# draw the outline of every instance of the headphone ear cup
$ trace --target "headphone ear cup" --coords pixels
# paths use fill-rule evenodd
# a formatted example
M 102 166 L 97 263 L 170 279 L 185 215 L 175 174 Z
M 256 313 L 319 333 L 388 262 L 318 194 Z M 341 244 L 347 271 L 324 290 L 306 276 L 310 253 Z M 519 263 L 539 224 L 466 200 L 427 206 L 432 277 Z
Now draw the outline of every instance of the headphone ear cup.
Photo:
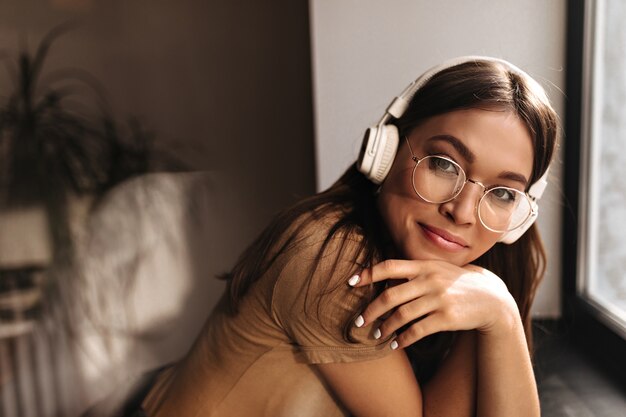
M 531 214 L 527 220 L 521 226 L 514 230 L 505 233 L 499 238 L 498 242 L 506 244 L 511 244 L 518 240 L 534 223 L 538 216 L 538 206 L 536 202 L 532 202 L 532 210 Z
M 378 126 L 374 126 L 368 128 L 365 133 L 362 142 L 357 162 L 357 169 L 362 173 L 370 180 L 370 175 L 374 163 L 375 149 L 376 137 L 378 133 Z
M 383 125 L 376 127 L 371 127 L 366 131 L 357 164 L 358 169 L 370 180 L 376 184 L 381 184 L 386 177 L 393 163 L 397 150 L 399 142 L 399 135 L 396 126 L 392 125 Z M 378 134 L 378 139 L 375 138 Z
M 378 184 L 382 183 L 388 174 L 393 164 L 399 143 L 399 134 L 396 126 L 392 125 L 383 125 L 382 130 L 381 139 L 377 154 L 378 158 L 376 159 L 374 168 L 376 169 L 372 176 L 372 181 Z

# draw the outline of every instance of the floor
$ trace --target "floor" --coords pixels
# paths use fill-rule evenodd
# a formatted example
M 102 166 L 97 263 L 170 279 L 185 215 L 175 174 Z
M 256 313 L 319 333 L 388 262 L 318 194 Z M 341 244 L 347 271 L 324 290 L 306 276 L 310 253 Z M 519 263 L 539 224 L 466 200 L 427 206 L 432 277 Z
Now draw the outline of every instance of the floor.
M 626 388 L 605 374 L 563 337 L 550 332 L 538 331 L 535 342 L 536 352 L 536 371 L 542 408 L 542 416 L 547 417 L 626 417 Z

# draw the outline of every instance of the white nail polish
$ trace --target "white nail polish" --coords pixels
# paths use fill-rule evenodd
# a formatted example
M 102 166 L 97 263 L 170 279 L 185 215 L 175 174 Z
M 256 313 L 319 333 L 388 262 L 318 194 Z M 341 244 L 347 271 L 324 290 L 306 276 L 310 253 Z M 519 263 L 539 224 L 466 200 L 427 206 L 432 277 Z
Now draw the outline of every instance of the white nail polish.
M 355 324 L 356 327 L 362 327 L 364 324 L 364 318 L 360 314 L 355 320 L 354 324 Z
M 398 344 L 396 340 L 393 340 L 390 345 L 390 346 L 392 350 L 396 350 L 398 348 Z
M 380 330 L 381 329 L 377 328 L 374 330 L 373 337 L 376 339 L 380 339 L 382 335 Z
M 354 275 L 348 280 L 348 284 L 353 287 L 358 284 L 360 280 L 360 276 L 358 275 Z

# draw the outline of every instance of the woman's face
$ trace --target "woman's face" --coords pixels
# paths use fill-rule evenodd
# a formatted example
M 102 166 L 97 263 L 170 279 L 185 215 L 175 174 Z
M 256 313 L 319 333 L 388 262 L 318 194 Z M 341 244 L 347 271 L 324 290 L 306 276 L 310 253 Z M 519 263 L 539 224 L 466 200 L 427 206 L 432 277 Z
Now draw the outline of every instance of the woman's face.
M 380 191 L 378 198 L 378 206 L 394 245 L 401 255 L 409 259 L 431 260 L 435 259 L 444 260 L 460 266 L 466 265 L 481 256 L 497 242 L 501 234 L 486 229 L 479 220 L 476 207 L 485 190 L 480 186 L 469 181 L 458 196 L 449 202 L 437 204 L 426 202 L 416 195 L 412 186 L 412 173 L 415 165 L 405 139 L 402 138 L 392 167 Z M 524 191 L 531 174 L 533 162 L 533 152 L 531 136 L 522 121 L 513 112 L 476 109 L 455 111 L 430 118 L 413 129 L 407 137 L 414 155 L 420 158 L 430 155 L 440 155 L 448 157 L 458 163 L 466 173 L 468 179 L 479 182 L 487 187 L 504 186 Z

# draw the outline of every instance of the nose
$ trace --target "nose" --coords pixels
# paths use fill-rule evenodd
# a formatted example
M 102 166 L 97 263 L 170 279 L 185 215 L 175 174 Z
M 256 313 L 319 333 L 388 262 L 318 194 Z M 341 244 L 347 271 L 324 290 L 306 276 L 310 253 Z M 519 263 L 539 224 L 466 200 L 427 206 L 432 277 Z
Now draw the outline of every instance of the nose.
M 459 225 L 474 225 L 478 220 L 477 215 L 477 208 L 479 201 L 483 194 L 484 190 L 484 186 L 478 182 L 470 180 L 469 179 L 458 196 L 450 201 L 440 204 L 440 212 L 445 216 L 451 219 L 455 223 Z

